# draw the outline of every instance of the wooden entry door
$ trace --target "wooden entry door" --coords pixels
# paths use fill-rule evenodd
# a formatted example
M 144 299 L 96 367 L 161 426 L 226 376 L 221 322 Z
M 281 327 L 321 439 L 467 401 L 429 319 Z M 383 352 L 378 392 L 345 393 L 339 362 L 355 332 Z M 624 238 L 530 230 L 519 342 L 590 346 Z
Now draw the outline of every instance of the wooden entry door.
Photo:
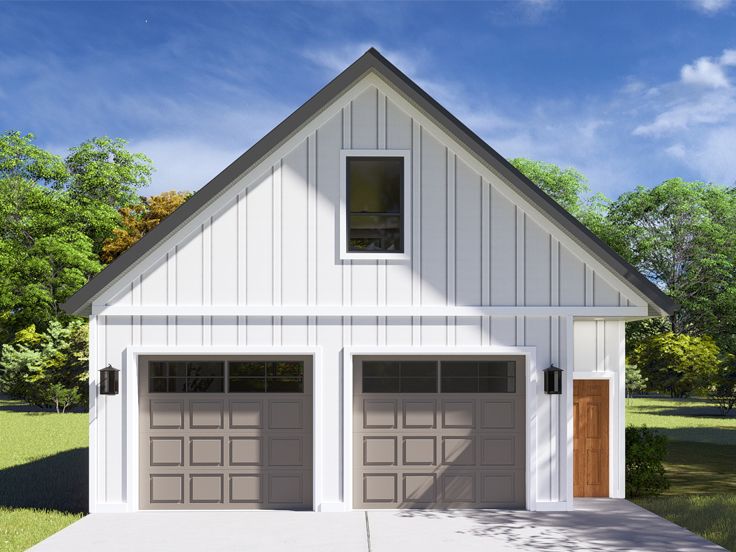
M 574 380 L 574 497 L 609 497 L 609 380 Z

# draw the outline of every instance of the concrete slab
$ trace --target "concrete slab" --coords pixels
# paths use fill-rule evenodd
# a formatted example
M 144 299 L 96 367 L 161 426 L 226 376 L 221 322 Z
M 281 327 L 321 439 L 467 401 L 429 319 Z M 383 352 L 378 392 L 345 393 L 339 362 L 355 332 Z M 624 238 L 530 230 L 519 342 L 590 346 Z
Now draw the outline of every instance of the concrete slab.
M 368 551 L 364 512 L 325 513 L 282 511 L 239 511 L 183 512 L 142 512 L 118 514 L 91 514 L 30 549 L 34 552 L 178 552 L 195 551 L 252 552 L 290 551 L 325 552 Z
M 288 511 L 148 512 L 90 515 L 32 548 L 32 552 L 120 552 L 124 551 L 149 552 L 221 551 L 264 552 L 436 552 L 506 552 L 522 550 L 571 552 L 576 551 L 608 551 L 669 552 L 722 551 L 723 549 L 625 500 L 600 499 L 596 500 L 576 500 L 576 511 L 551 513 L 499 510 L 404 510 L 331 513 L 293 512 Z
M 724 549 L 628 501 L 611 499 L 589 500 L 576 500 L 576 510 L 571 512 L 539 512 L 496 510 L 454 510 L 446 511 L 428 510 L 372 511 L 368 513 L 371 552 L 388 552 L 393 550 L 431 552 L 439 551 L 488 552 L 502 552 L 523 550 L 548 551 L 647 551 L 688 552 L 713 550 L 723 552 Z

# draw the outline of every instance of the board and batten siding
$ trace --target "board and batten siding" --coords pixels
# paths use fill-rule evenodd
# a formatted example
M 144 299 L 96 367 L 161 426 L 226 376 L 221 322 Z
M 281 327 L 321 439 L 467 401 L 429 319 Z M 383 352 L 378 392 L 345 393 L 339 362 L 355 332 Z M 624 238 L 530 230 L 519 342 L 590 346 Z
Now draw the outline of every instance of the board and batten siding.
M 479 316 L 475 317 L 377 316 L 183 316 L 151 314 L 105 316 L 104 306 L 154 307 L 215 305 L 266 306 L 578 306 L 583 316 L 587 307 L 642 306 L 646 303 L 622 282 L 602 273 L 566 237 L 550 229 L 539 212 L 521 208 L 514 191 L 489 170 L 479 170 L 478 161 L 375 76 L 368 76 L 334 105 L 279 149 L 279 155 L 245 175 L 199 215 L 196 225 L 166 241 L 141 270 L 134 268 L 115 289 L 121 292 L 102 297 L 100 314 L 92 317 L 95 365 L 125 366 L 124 352 L 127 346 L 321 346 L 323 353 L 324 440 L 321 465 L 322 501 L 340 503 L 342 490 L 341 457 L 341 350 L 348 346 L 536 346 L 538 367 L 569 364 L 564 316 Z M 340 194 L 340 149 L 402 149 L 411 151 L 412 231 L 411 260 L 340 260 L 337 247 Z M 93 491 L 98 503 L 125 503 L 125 431 L 123 406 L 126 393 L 134 391 L 124 389 L 120 396 L 99 397 L 92 403 L 93 421 L 99 433 L 91 455 L 100 476 Z M 538 447 L 537 500 L 564 501 L 563 462 L 568 447 L 561 440 L 566 410 L 559 397 L 546 395 L 538 389 Z

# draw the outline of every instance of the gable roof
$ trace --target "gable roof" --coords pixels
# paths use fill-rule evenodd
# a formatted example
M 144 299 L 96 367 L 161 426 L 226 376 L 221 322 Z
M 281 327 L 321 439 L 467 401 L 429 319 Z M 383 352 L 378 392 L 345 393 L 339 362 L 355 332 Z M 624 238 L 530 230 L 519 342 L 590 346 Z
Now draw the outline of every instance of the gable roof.
M 527 200 L 552 220 L 608 268 L 621 277 L 648 299 L 652 315 L 672 314 L 677 308 L 677 304 L 587 228 L 528 179 L 497 152 L 372 47 L 340 74 L 198 191 L 186 202 L 99 273 L 65 302 L 62 307 L 68 314 L 86 314 L 90 312 L 92 301 L 124 275 L 151 252 L 160 241 L 195 216 L 243 174 L 283 143 L 365 74 L 374 71 L 413 102 L 421 110 L 454 137 L 483 162 L 499 174 Z

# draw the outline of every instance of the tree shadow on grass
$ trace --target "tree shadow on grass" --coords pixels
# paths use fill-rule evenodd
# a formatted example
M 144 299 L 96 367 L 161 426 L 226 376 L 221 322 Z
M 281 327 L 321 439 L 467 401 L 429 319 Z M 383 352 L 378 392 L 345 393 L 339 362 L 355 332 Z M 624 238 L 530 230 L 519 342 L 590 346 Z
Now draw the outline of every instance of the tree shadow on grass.
M 50 509 L 73 513 L 86 513 L 88 506 L 88 448 L 76 448 L 24 464 L 13 466 L 0 471 L 0 507 Z

